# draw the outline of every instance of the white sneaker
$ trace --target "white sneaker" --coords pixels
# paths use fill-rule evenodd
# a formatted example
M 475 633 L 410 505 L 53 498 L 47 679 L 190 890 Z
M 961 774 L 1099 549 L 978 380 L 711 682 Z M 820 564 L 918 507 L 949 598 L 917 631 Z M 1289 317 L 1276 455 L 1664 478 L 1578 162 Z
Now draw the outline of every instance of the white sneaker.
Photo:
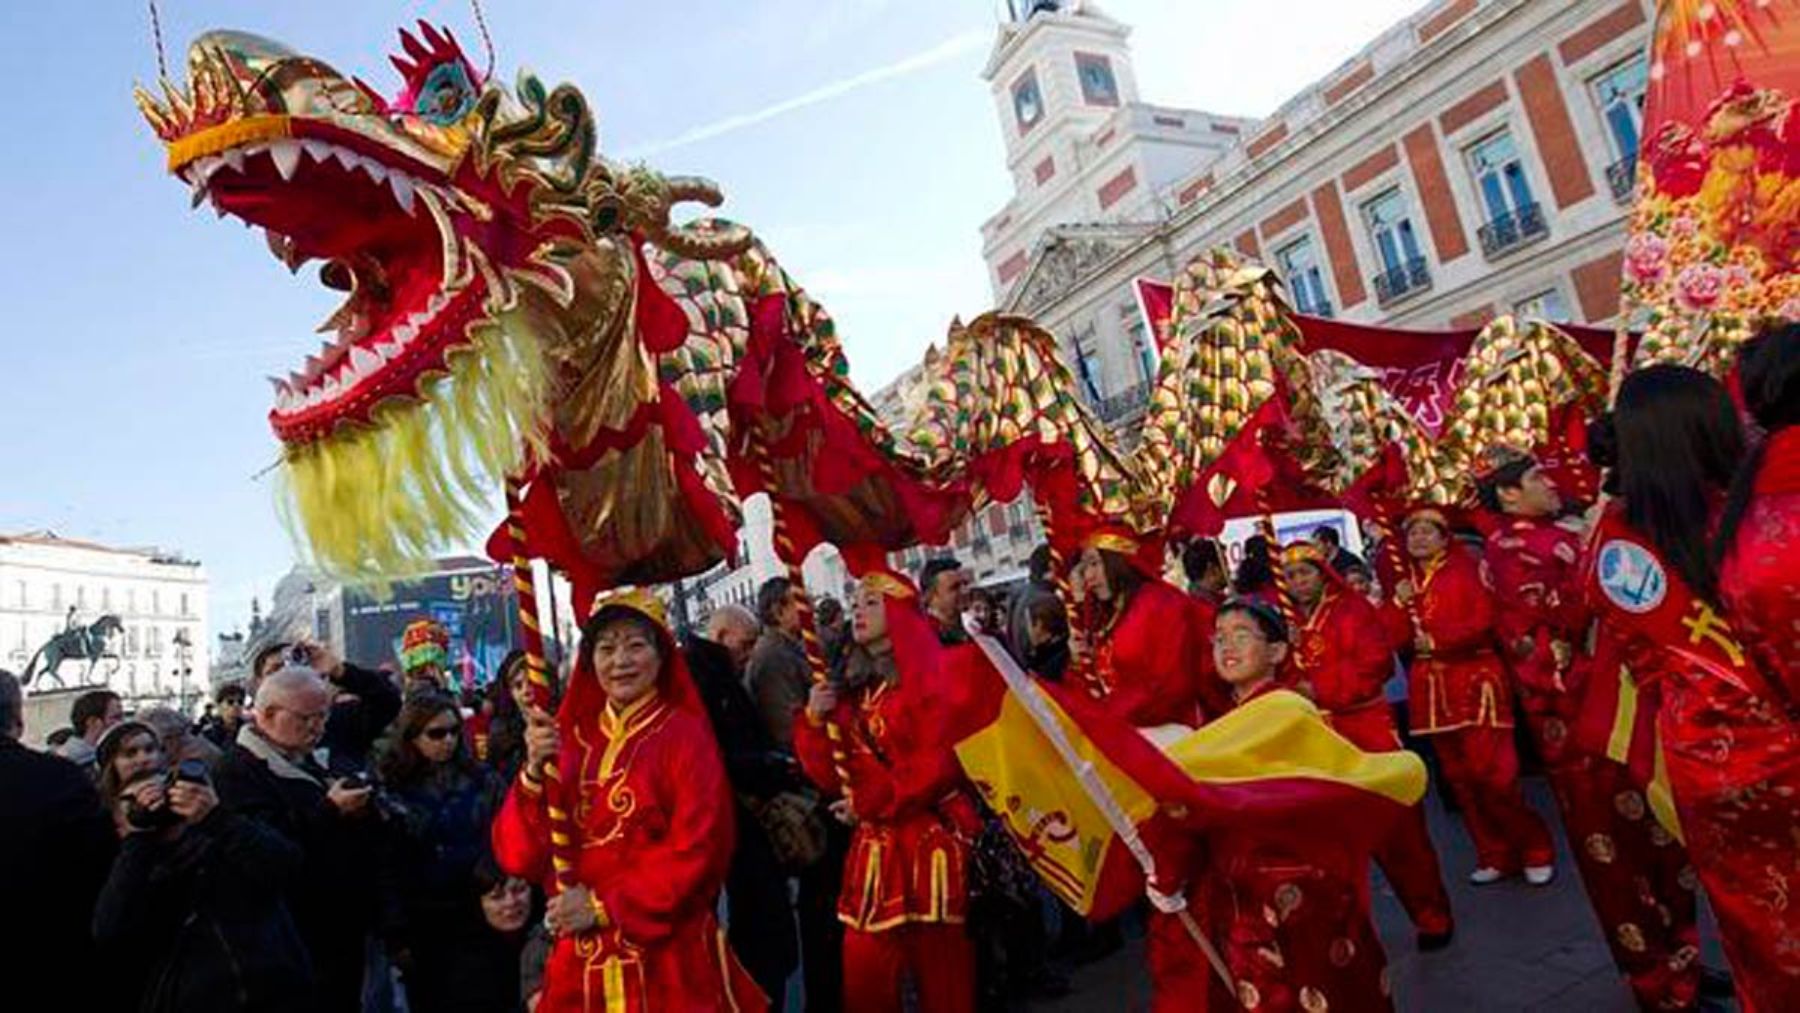
M 1495 868 L 1483 866 L 1476 869 L 1470 874 L 1469 882 L 1474 885 L 1488 885 L 1497 882 L 1503 878 L 1501 871 Z
M 1552 882 L 1555 877 L 1555 870 L 1553 865 L 1537 865 L 1535 866 L 1526 866 L 1524 870 L 1524 877 L 1531 886 L 1544 886 Z

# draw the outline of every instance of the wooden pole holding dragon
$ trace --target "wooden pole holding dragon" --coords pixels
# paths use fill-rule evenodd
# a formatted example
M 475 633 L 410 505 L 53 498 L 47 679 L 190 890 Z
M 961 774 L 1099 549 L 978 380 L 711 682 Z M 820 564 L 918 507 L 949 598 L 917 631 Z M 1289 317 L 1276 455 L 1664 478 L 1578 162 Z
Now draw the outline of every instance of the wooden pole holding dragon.
M 759 420 L 749 447 L 764 489 L 770 500 L 774 547 L 786 570 L 791 586 L 800 592 L 797 605 L 801 630 L 801 642 L 812 685 L 825 685 L 830 677 L 822 643 L 817 633 L 815 609 L 805 584 L 802 563 L 781 499 L 774 492 L 777 486 L 774 464 L 768 446 L 768 421 Z M 828 716 L 824 725 L 831 752 L 832 762 L 844 799 L 851 800 L 851 792 L 844 735 L 838 721 Z
M 535 573 L 529 557 L 520 479 L 509 477 L 505 487 L 510 562 L 527 676 L 534 705 L 548 713 L 554 706 L 554 691 L 549 675 L 543 635 L 540 626 Z M 535 774 L 527 773 L 545 787 L 547 812 L 550 827 L 552 865 L 558 890 L 565 889 L 574 884 L 574 838 L 570 813 L 566 807 L 567 791 L 561 780 L 559 765 L 554 757 L 545 760 Z

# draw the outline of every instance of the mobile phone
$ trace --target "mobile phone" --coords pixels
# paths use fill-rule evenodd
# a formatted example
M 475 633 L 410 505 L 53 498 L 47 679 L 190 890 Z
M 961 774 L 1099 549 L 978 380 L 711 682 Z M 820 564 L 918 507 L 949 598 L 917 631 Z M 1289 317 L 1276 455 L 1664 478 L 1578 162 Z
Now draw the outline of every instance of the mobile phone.
M 348 790 L 360 790 L 369 787 L 370 781 L 366 774 L 357 771 L 345 777 L 342 781 L 342 787 Z

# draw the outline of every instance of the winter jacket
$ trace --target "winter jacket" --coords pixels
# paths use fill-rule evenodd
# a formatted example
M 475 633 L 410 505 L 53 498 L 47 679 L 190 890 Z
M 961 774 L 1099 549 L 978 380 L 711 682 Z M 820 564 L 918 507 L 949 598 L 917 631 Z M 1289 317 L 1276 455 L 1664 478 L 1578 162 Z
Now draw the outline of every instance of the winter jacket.
M 302 865 L 298 847 L 251 819 L 215 809 L 203 822 L 183 828 L 173 839 L 158 833 L 135 833 L 125 837 L 94 912 L 94 935 L 102 949 L 102 963 L 133 978 L 119 983 L 122 993 L 135 997 L 140 1011 L 301 1011 L 310 1009 L 313 977 L 308 954 L 283 901 L 283 888 Z

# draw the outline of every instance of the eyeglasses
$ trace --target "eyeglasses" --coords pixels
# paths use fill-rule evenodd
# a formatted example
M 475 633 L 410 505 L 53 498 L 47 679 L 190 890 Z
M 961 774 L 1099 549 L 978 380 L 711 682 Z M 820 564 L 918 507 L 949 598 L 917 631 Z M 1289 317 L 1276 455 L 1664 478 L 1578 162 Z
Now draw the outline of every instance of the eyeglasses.
M 460 730 L 458 726 L 444 726 L 427 728 L 421 732 L 422 737 L 435 741 L 440 741 L 455 736 Z

